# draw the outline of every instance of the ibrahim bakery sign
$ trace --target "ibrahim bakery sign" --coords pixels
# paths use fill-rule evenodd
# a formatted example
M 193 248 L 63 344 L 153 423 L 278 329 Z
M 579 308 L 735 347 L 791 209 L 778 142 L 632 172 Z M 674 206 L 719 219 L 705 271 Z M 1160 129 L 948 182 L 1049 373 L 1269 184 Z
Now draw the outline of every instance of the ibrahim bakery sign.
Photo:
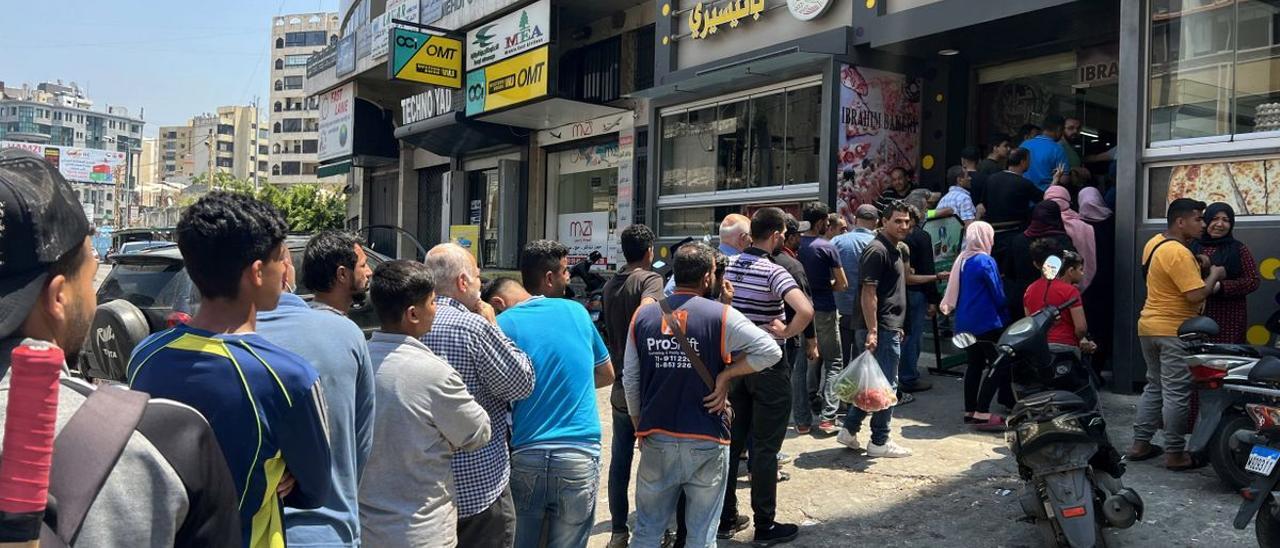
M 730 0 L 722 3 L 709 2 L 698 2 L 688 11 L 687 20 L 690 37 L 694 39 L 704 39 L 726 28 L 737 29 L 744 21 L 758 21 L 776 6 L 768 6 L 765 0 Z M 810 21 L 822 16 L 836 0 L 786 0 L 787 11 L 798 21 Z

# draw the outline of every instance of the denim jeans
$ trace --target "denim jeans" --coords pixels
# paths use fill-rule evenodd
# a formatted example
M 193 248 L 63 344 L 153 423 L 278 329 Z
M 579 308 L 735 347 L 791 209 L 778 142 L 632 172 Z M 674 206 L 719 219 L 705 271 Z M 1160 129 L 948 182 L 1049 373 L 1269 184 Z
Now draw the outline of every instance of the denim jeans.
M 599 479 L 599 457 L 580 450 L 562 448 L 553 450 L 529 449 L 511 455 L 511 487 L 516 509 L 516 548 L 537 548 L 545 532 L 548 547 L 580 547 L 586 545 L 593 522 Z
M 609 509 L 611 517 L 611 532 L 628 532 L 629 497 L 628 493 L 635 448 L 635 431 L 630 416 L 615 409 L 612 413 L 613 419 L 613 434 L 611 442 L 611 459 L 608 474 L 608 483 Z
M 813 321 L 818 342 L 820 357 L 819 365 L 822 377 L 821 388 L 822 400 L 821 420 L 828 421 L 836 419 L 841 403 L 834 393 L 835 380 L 842 371 L 846 362 L 843 360 L 837 313 L 833 311 L 816 311 Z
M 923 292 L 908 290 L 907 295 L 908 306 L 905 321 L 905 340 L 902 347 L 902 356 L 899 371 L 899 383 L 904 384 L 911 384 L 918 380 L 920 376 L 918 365 L 925 325 L 927 321 L 926 314 L 928 308 L 927 297 Z
M 817 391 L 820 378 L 815 369 L 811 375 L 810 364 L 803 350 L 805 345 L 805 337 L 802 335 L 794 339 L 799 341 L 799 348 L 794 350 L 789 349 L 792 355 L 792 370 L 791 379 L 792 401 L 791 410 L 792 420 L 796 426 L 807 426 L 812 424 L 815 408 L 814 395 Z
M 724 486 L 729 463 L 729 446 L 709 440 L 679 438 L 658 434 L 646 436 L 642 444 L 636 487 L 636 532 L 630 543 L 633 548 L 655 548 L 660 545 L 663 534 L 676 511 L 678 499 L 682 493 L 686 499 L 685 515 L 687 527 L 686 548 L 714 547 L 724 499 Z
M 873 354 L 891 385 L 897 387 L 897 370 L 901 354 L 902 332 L 881 327 L 878 334 L 877 347 Z M 893 410 L 892 406 L 887 409 L 871 414 L 871 444 L 882 445 L 888 441 Z M 852 434 L 857 434 L 868 413 L 851 405 L 844 423 L 844 429 Z M 856 349 L 864 349 L 867 333 L 867 329 L 857 329 L 856 334 Z

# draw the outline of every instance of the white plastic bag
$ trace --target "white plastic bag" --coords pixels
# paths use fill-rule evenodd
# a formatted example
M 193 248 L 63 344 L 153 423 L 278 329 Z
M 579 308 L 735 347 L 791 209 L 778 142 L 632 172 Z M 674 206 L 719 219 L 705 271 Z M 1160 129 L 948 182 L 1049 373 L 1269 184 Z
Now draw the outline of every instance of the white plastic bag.
M 882 371 L 878 362 L 870 351 L 865 351 L 850 362 L 835 380 L 834 393 L 841 401 L 852 404 L 865 412 L 872 413 L 890 408 L 897 403 L 896 392 Z

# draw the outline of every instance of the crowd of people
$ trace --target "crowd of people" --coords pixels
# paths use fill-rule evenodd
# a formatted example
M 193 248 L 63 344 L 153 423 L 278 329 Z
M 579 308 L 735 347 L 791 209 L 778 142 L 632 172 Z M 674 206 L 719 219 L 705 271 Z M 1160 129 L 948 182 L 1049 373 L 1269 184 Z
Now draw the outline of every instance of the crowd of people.
M 296 272 L 284 243 L 286 224 L 274 207 L 239 193 L 211 192 L 185 210 L 176 228 L 176 242 L 202 303 L 190 321 L 147 337 L 133 352 L 127 372 L 128 387 L 154 397 L 79 531 L 80 543 L 124 546 L 330 546 L 585 546 L 594 522 L 604 441 L 595 391 L 609 385 L 612 432 L 607 480 L 612 547 L 711 546 L 753 525 L 753 541 L 763 546 L 796 539 L 800 527 L 776 520 L 781 451 L 789 427 L 802 435 L 834 435 L 836 443 L 872 458 L 910 457 L 913 451 L 891 439 L 894 405 L 871 414 L 838 398 L 833 387 L 849 361 L 870 352 L 904 406 L 932 387 L 919 368 L 925 325 L 940 314 L 982 342 L 967 348 L 962 421 L 979 431 L 1003 431 L 1005 422 L 992 403 L 1014 406 L 1008 378 L 991 374 L 995 339 L 1017 317 L 1072 302 L 1048 336 L 1054 350 L 1103 357 L 1110 349 L 1111 262 L 1114 208 L 1070 149 L 1068 120 L 1050 116 L 1024 143 L 999 135 L 986 156 L 967 148 L 961 165 L 948 170 L 946 193 L 914 188 L 907 170 L 897 169 L 881 200 L 857 206 L 850 227 L 823 202 L 805 204 L 798 219 L 773 206 L 723 218 L 717 247 L 689 240 L 671 248 L 669 280 L 654 270 L 656 235 L 642 224 L 627 226 L 618 237 L 626 263 L 603 287 L 602 329 L 567 293 L 570 250 L 556 241 L 533 240 L 520 251 L 520 277 L 483 278 L 473 254 L 454 244 L 437 245 L 420 261 L 392 260 L 371 268 L 358 240 L 336 230 L 315 235 L 305 247 L 303 272 Z M 1246 323 L 1243 300 L 1259 283 L 1249 249 L 1233 238 L 1231 206 L 1176 199 L 1167 208 L 1168 229 L 1144 245 L 1141 260 L 1148 293 L 1137 327 L 1148 371 L 1129 458 L 1138 461 L 1166 452 L 1166 466 L 1177 471 L 1194 465 L 1181 444 L 1192 405 L 1185 349 L 1175 335 L 1180 322 L 1203 311 L 1222 325 L 1218 340 L 1241 343 Z M 9 353 L 24 337 L 52 341 L 74 356 L 83 343 L 95 306 L 89 229 L 68 185 L 47 163 L 24 152 L 0 152 L 0 189 L 4 238 L 0 259 L 0 367 L 7 371 Z M 964 226 L 963 247 L 949 270 L 935 271 L 935 244 L 924 224 L 952 215 Z M 364 299 L 375 307 L 381 327 L 368 339 L 345 314 Z M 65 423 L 94 388 L 67 378 L 58 423 Z M 736 482 L 743 465 L 750 482 L 750 519 L 738 505 Z M 1039 268 L 1052 255 L 1063 261 L 1056 279 L 1044 280 Z M 301 277 L 316 296 L 310 303 L 293 294 Z M 1164 448 L 1150 444 L 1158 427 L 1166 431 Z

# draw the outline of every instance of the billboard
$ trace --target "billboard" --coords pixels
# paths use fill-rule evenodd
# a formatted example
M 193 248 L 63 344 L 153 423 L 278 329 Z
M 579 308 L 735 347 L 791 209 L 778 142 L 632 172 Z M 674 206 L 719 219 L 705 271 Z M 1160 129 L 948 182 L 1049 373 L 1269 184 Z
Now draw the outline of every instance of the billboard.
M 548 45 L 467 73 L 466 100 L 466 116 L 472 116 L 545 96 L 548 92 Z
M 101 184 L 116 184 L 117 174 L 123 175 L 126 164 L 126 153 L 114 151 L 8 141 L 0 141 L 0 148 L 18 148 L 30 151 L 44 158 L 56 167 L 67 181 Z
M 506 59 L 549 43 L 550 25 L 550 0 L 540 1 L 481 26 L 467 33 L 467 71 Z
M 317 158 L 321 161 L 351 155 L 353 151 L 354 83 L 350 82 L 342 86 L 321 94 L 319 104 L 318 151 Z
M 392 53 L 389 68 L 391 79 L 436 85 L 457 89 L 462 88 L 462 42 L 456 39 L 395 27 L 390 30 L 390 40 Z
M 911 178 L 918 177 L 917 164 L 920 152 L 921 89 L 919 80 L 888 72 L 841 64 L 839 116 L 840 127 L 837 158 L 837 175 L 842 181 L 837 192 L 837 210 L 852 226 L 856 207 L 861 204 L 873 202 L 889 184 L 891 171 L 898 167 L 905 168 Z M 842 174 L 852 171 L 853 181 L 844 181 Z

